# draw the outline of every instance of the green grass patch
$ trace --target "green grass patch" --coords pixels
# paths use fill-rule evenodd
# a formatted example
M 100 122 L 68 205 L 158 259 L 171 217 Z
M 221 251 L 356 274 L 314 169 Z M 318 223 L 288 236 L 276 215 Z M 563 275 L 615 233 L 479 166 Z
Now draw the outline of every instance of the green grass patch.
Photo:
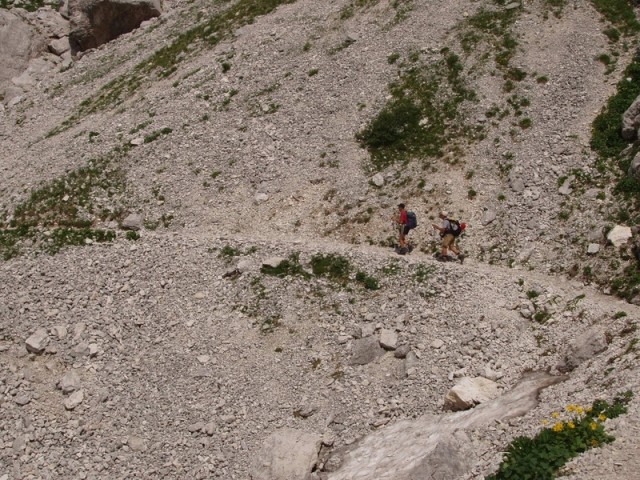
M 311 257 L 311 267 L 314 275 L 319 276 L 326 277 L 345 284 L 348 280 L 351 269 L 351 266 L 347 258 L 336 254 L 318 254 Z
M 632 35 L 640 31 L 640 24 L 636 17 L 634 9 L 629 0 L 591 0 L 591 2 L 598 11 L 613 25 L 624 35 Z
M 522 480 L 526 479 L 549 480 L 555 479 L 559 471 L 569 460 L 588 450 L 614 441 L 614 437 L 605 432 L 604 421 L 609 418 L 615 418 L 627 412 L 627 405 L 634 394 L 630 391 L 615 397 L 611 404 L 603 400 L 596 400 L 590 408 L 585 409 L 576 405 L 568 405 L 566 415 L 556 412 L 552 415 L 554 424 L 550 427 L 545 428 L 534 437 L 518 437 L 509 446 L 496 474 L 488 476 L 486 480 Z
M 55 253 L 66 245 L 83 245 L 88 243 L 111 241 L 116 237 L 113 231 L 95 230 L 91 228 L 96 220 L 108 221 L 121 219 L 124 211 L 119 200 L 125 189 L 125 174 L 117 164 L 119 156 L 113 154 L 99 159 L 90 160 L 87 165 L 70 172 L 31 191 L 28 198 L 15 207 L 10 221 L 0 221 L 0 256 L 7 260 L 20 254 L 26 241 L 33 248 Z M 101 198 L 100 205 L 96 201 L 97 196 Z
M 301 276 L 307 278 L 309 275 L 303 268 L 299 260 L 299 253 L 292 253 L 287 259 L 283 260 L 276 266 L 263 265 L 261 268 L 261 273 L 282 278 L 289 276 Z
M 358 271 L 355 277 L 356 281 L 362 284 L 365 289 L 372 290 L 376 290 L 380 289 L 378 280 L 374 277 L 373 277 L 362 271 Z
M 442 157 L 446 147 L 462 138 L 473 137 L 473 132 L 463 121 L 462 109 L 463 102 L 476 100 L 476 94 L 467 87 L 463 78 L 463 67 L 458 56 L 444 49 L 440 60 L 430 65 L 421 65 L 411 64 L 400 72 L 400 78 L 389 86 L 392 98 L 387 104 L 356 137 L 362 147 L 369 151 L 374 169 L 381 170 L 397 162 L 407 163 L 414 158 Z

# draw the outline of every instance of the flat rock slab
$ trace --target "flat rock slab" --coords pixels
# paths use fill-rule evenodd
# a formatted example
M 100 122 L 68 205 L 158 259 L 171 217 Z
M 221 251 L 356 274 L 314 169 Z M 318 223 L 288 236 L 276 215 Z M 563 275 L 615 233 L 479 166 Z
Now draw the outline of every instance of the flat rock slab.
M 353 344 L 353 353 L 349 363 L 352 365 L 364 365 L 374 361 L 385 353 L 385 349 L 381 348 L 379 340 L 374 336 L 367 337 L 355 340 Z
M 251 480 L 308 480 L 311 476 L 312 469 L 316 465 L 321 444 L 321 436 L 303 431 L 288 428 L 284 428 L 273 433 L 265 439 L 263 445 L 254 462 L 251 474 Z
M 498 397 L 499 393 L 498 385 L 494 382 L 485 378 L 481 377 L 472 378 L 468 377 L 463 377 L 457 383 L 446 395 L 444 401 L 444 408 L 453 411 L 466 410 L 472 408 L 476 405 Z

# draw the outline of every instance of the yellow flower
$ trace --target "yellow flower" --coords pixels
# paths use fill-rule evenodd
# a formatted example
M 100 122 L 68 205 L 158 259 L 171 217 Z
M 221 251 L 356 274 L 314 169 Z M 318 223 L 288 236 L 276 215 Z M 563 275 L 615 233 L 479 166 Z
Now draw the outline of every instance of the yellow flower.
M 599 444 L 599 443 L 596 439 L 592 439 L 591 443 L 593 447 L 597 447 Z
M 596 430 L 598 426 L 596 422 L 592 422 L 590 423 L 590 427 L 592 430 Z
M 592 407 L 588 407 L 585 411 L 588 413 L 591 413 L 593 409 Z
M 566 409 L 569 412 L 573 412 L 575 410 L 576 406 L 572 404 L 571 404 L 567 406 Z
M 599 420 L 601 421 L 605 421 L 607 418 L 605 414 L 600 414 L 598 417 Z
M 586 411 L 585 410 L 584 408 L 580 406 L 576 406 L 576 410 L 575 408 L 576 413 L 581 415 L 582 414 Z
M 549 424 L 549 421 L 545 419 L 543 419 L 542 422 L 542 424 L 546 426 L 547 425 Z
M 574 422 L 570 421 L 566 423 L 568 424 L 567 425 L 569 429 L 574 429 L 575 427 L 575 426 Z
M 559 412 L 553 412 L 551 415 L 552 417 L 557 419 L 557 418 L 561 417 L 560 416 Z
M 564 427 L 564 423 L 562 422 L 557 422 L 553 427 L 553 431 L 558 432 L 559 432 L 563 431 Z

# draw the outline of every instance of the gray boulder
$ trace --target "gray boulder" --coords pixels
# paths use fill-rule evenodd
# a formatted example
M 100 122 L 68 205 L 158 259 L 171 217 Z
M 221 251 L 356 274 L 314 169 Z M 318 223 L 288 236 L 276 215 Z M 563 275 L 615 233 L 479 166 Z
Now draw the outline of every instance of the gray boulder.
M 321 444 L 321 436 L 314 434 L 289 428 L 284 428 L 275 432 L 265 439 L 262 447 L 254 461 L 250 477 L 254 480 L 307 480 L 311 478 L 312 469 L 316 465 Z
M 628 170 L 628 175 L 635 178 L 640 179 L 640 153 L 633 158 Z
M 638 97 L 631 105 L 623 115 L 622 130 L 622 135 L 624 139 L 628 140 L 632 140 L 636 138 L 637 134 L 638 127 L 640 126 L 640 97 Z
M 71 26 L 71 30 L 69 38 L 72 54 L 95 48 L 139 27 L 143 21 L 159 16 L 162 11 L 161 0 L 70 0 L 68 4 Z
M 354 341 L 353 346 L 353 353 L 350 362 L 351 365 L 364 365 L 372 362 L 384 354 L 385 350 L 380 345 L 378 339 L 374 336 L 369 336 Z
M 143 221 L 142 217 L 138 214 L 130 214 L 125 218 L 123 219 L 122 224 L 122 229 L 127 230 L 140 231 L 143 225 Z
M 26 341 L 25 345 L 27 350 L 31 353 L 39 354 L 43 353 L 49 341 L 47 330 L 43 328 L 40 328 L 29 337 Z

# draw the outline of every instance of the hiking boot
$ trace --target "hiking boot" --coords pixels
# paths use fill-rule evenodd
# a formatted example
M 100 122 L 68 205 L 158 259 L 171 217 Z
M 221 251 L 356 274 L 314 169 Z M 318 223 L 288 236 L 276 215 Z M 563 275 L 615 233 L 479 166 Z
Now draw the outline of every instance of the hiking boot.
M 398 248 L 396 251 L 398 254 L 403 255 L 407 254 L 409 250 L 405 247 L 401 247 L 403 248 Z
M 458 259 L 462 265 L 463 261 L 464 263 L 465 255 L 463 254 L 459 254 L 458 257 Z

